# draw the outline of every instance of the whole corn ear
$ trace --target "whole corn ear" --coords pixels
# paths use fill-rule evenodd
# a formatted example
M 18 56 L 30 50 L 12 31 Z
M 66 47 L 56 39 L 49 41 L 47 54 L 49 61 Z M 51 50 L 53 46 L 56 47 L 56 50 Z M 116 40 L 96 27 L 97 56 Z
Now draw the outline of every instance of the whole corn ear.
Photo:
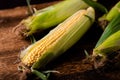
M 98 41 L 98 42 L 93 50 L 93 55 L 92 55 L 94 59 L 95 63 L 95 67 L 97 68 L 103 66 L 110 60 L 109 57 L 112 57 L 111 61 L 114 60 L 114 59 L 117 55 L 116 54 L 118 50 L 119 52 L 120 48 L 120 14 L 118 14 L 108 25 L 105 29 L 105 30 L 102 35 Z
M 36 32 L 44 30 L 49 28 L 55 26 L 63 21 L 67 18 L 69 17 L 77 11 L 81 9 L 85 9 L 88 8 L 88 5 L 81 0 L 66 0 L 62 1 L 54 5 L 52 5 L 48 7 L 41 10 L 36 11 L 34 14 L 26 19 L 22 20 L 13 30 L 13 33 L 14 31 L 17 35 L 28 36 Z
M 40 40 L 33 44 L 23 51 L 21 53 L 21 57 L 20 55 L 21 61 L 24 65 L 25 65 L 29 67 L 32 67 L 34 69 L 38 69 L 45 66 L 46 64 L 63 53 L 67 50 L 79 40 L 85 33 L 90 27 L 94 21 L 95 19 L 95 13 L 93 8 L 90 7 L 86 10 L 81 10 L 77 12 L 73 15 L 60 24 L 55 28 L 52 30 L 44 37 Z

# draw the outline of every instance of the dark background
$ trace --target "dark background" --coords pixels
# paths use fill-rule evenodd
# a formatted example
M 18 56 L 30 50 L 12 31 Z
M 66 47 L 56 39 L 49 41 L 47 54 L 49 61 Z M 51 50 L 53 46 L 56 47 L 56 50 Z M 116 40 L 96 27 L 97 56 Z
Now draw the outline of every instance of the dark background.
M 18 6 L 23 6 L 27 5 L 26 0 L 0 0 L 0 9 L 11 8 Z M 31 0 L 31 4 L 37 4 L 45 2 L 56 1 L 58 0 Z
M 0 0 L 0 9 L 13 8 L 19 6 L 23 6 L 27 5 L 26 0 Z M 109 8 L 111 8 L 111 6 L 114 6 L 109 4 L 114 4 L 118 1 L 120 0 L 99 0 L 97 1 L 108 7 Z M 37 4 L 46 2 L 55 1 L 60 1 L 58 0 L 31 0 L 31 4 Z

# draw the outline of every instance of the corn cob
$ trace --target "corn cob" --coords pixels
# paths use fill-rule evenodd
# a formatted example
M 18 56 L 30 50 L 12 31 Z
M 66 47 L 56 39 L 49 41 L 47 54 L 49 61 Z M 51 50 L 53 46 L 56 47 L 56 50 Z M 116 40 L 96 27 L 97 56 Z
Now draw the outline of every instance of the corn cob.
M 92 9 L 91 7 L 86 10 L 81 10 L 77 12 L 62 23 L 57 26 L 57 27 L 52 30 L 44 37 L 40 40 L 33 44 L 23 51 L 21 53 L 21 57 L 20 55 L 21 61 L 22 63 L 29 67 L 31 67 L 37 69 L 43 67 L 50 61 L 60 55 L 68 49 L 80 39 L 90 27 L 94 21 L 95 17 L 95 13 L 93 7 Z
M 28 36 L 36 32 L 44 30 L 49 28 L 55 26 L 63 21 L 67 18 L 69 17 L 77 11 L 81 9 L 85 9 L 88 8 L 88 5 L 81 0 L 65 0 L 59 3 L 48 7 L 41 10 L 37 11 L 33 14 L 33 16 L 28 17 L 28 18 L 21 21 L 13 30 L 13 33 L 14 31 L 17 35 Z
M 94 61 L 95 63 L 95 68 L 98 68 L 102 66 L 105 66 L 110 59 L 109 60 L 109 56 L 112 57 L 110 56 L 114 57 L 111 59 L 115 60 L 114 59 L 117 55 L 116 54 L 119 49 L 120 51 L 120 14 L 118 14 L 108 25 L 105 29 L 105 30 L 100 38 L 97 43 L 94 49 L 93 48 L 93 53 L 92 57 L 93 55 L 93 60 L 96 60 Z

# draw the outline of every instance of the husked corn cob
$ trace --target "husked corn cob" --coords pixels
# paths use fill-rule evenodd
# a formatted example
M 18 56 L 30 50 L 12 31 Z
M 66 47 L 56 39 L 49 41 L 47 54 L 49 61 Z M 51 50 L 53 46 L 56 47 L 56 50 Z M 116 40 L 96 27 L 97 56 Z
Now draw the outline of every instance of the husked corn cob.
M 52 30 L 44 37 L 42 39 L 38 41 L 34 44 L 30 46 L 26 49 L 23 51 L 22 52 L 20 57 L 23 64 L 24 64 L 30 67 L 32 66 L 32 68 L 39 68 L 45 66 L 45 64 L 46 64 L 50 61 L 58 56 L 64 52 L 68 49 L 82 37 L 84 33 L 88 30 L 94 21 L 95 15 L 94 9 L 90 7 L 86 10 L 81 10 L 77 12 L 62 23 L 57 26 L 57 27 Z
M 49 28 L 55 26 L 63 21 L 67 18 L 69 17 L 77 11 L 81 9 L 85 9 L 88 8 L 88 5 L 84 2 L 81 0 L 66 0 L 59 2 L 59 3 L 48 7 L 41 10 L 35 12 L 35 14 L 33 14 L 33 16 L 28 17 L 28 18 L 21 21 L 20 24 L 17 25 L 13 30 L 17 35 L 28 36 L 36 32 L 44 30 Z

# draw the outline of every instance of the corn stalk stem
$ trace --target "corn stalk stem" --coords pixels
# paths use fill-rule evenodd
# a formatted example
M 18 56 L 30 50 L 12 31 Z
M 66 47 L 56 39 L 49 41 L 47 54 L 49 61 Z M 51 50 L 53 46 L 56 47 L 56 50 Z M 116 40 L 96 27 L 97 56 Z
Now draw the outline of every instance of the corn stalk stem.
M 32 8 L 30 4 L 30 1 L 32 0 L 26 0 L 28 8 L 28 13 L 32 15 L 34 13 Z

